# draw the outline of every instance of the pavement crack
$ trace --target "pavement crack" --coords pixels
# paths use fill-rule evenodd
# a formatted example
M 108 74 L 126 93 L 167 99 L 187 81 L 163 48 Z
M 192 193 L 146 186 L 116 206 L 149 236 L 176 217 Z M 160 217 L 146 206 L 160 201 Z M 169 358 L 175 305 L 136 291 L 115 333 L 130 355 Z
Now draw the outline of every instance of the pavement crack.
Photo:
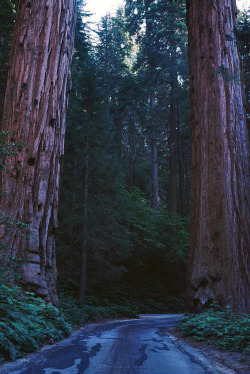
M 144 345 L 142 345 L 139 350 L 139 353 L 141 353 L 141 355 L 139 359 L 137 361 L 136 359 L 135 366 L 142 366 L 143 364 L 148 358 L 147 354 L 145 352 L 148 345 L 146 344 Z

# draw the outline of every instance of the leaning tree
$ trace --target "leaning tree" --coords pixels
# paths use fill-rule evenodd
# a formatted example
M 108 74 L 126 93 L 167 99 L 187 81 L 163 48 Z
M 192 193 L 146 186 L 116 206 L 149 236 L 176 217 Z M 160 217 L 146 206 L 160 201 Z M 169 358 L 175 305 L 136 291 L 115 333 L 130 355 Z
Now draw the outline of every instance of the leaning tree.
M 190 90 L 192 143 L 191 225 L 191 246 L 188 271 L 187 310 L 200 310 L 215 300 L 224 306 L 229 305 L 240 312 L 250 312 L 250 253 L 249 208 L 250 204 L 249 191 L 249 164 L 245 106 L 241 64 L 237 40 L 237 10 L 235 0 L 187 0 L 187 19 L 189 39 Z
M 16 0 L 16 7 L 17 16 L 11 50 L 3 117 L 3 130 L 10 131 L 9 143 L 18 143 L 23 144 L 18 153 L 6 161 L 9 173 L 2 173 L 2 186 L 1 211 L 14 222 L 22 222 L 30 226 L 29 234 L 25 234 L 14 225 L 10 230 L 2 226 L 1 239 L 5 244 L 7 253 L 20 257 L 24 260 L 22 279 L 24 287 L 35 292 L 49 302 L 57 305 L 55 245 L 54 235 L 57 227 L 57 217 L 59 178 L 64 147 L 65 119 L 68 92 L 70 91 L 70 69 L 74 40 L 74 34 L 76 18 L 76 0 L 34 0 L 30 1 Z

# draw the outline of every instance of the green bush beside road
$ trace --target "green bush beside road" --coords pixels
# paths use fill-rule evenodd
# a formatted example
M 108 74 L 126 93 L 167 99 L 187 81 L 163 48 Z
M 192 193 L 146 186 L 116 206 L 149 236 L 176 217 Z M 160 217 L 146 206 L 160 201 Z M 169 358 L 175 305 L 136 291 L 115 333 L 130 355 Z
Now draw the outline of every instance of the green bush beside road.
M 213 344 L 218 348 L 224 350 L 228 350 L 250 354 L 250 315 L 244 315 L 236 313 L 229 307 L 225 309 L 215 305 L 201 313 L 196 315 L 192 314 L 185 315 L 180 326 L 183 336 L 191 336 L 200 341 L 205 341 Z

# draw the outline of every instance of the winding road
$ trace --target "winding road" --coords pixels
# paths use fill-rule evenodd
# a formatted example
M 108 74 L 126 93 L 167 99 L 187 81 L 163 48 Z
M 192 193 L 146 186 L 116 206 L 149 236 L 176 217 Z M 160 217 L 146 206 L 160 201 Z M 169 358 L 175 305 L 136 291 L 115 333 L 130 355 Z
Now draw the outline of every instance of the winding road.
M 211 361 L 198 350 L 190 347 L 170 335 L 167 331 L 176 325 L 181 316 L 176 314 L 164 315 L 143 315 L 137 320 L 125 320 L 87 325 L 64 340 L 49 347 L 47 346 L 25 358 L 12 363 L 8 363 L 0 366 L 0 374 L 113 374 L 228 374 L 233 372 Z

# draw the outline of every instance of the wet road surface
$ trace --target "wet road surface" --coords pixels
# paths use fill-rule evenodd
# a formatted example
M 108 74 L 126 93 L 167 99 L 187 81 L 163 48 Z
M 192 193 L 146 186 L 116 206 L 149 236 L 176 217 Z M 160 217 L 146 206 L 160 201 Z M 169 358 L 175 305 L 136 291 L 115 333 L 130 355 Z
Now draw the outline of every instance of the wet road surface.
M 88 325 L 76 332 L 66 339 L 49 347 L 45 347 L 36 353 L 30 355 L 25 359 L 0 366 L 0 374 L 103 374 L 223 374 L 233 374 L 230 370 L 210 361 L 196 349 L 190 347 L 168 334 L 167 330 L 175 326 L 181 316 L 176 314 L 167 315 L 143 315 L 140 319 L 117 321 Z

